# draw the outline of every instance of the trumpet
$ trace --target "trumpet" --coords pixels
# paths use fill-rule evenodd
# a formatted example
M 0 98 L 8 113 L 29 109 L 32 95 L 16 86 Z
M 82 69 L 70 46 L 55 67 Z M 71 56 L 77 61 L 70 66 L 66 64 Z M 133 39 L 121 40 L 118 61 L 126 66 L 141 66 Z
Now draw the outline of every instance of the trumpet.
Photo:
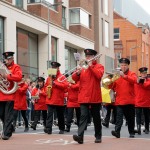
M 81 60 L 79 64 L 77 64 L 79 65 L 74 68 L 70 70 L 61 76 L 57 79 L 59 82 L 63 82 L 67 80 L 68 80 L 69 77 L 73 74 L 78 72 L 77 70 L 75 73 L 75 69 L 76 70 L 79 68 L 88 69 L 89 65 L 88 66 L 89 62 L 90 62 L 94 60 L 100 59 L 99 58 L 103 55 L 101 54 L 97 54 L 96 56 L 88 60 L 85 59 Z M 64 79 L 62 80 L 60 79 L 64 76 L 65 76 L 67 75 L 69 76 Z

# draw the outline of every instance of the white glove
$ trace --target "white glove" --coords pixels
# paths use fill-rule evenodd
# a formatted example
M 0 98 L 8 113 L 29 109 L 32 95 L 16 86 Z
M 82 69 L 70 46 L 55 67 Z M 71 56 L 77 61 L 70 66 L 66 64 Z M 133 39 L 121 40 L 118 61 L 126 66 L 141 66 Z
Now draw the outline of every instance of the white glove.
M 124 77 L 124 75 L 123 71 L 120 71 L 120 76 Z

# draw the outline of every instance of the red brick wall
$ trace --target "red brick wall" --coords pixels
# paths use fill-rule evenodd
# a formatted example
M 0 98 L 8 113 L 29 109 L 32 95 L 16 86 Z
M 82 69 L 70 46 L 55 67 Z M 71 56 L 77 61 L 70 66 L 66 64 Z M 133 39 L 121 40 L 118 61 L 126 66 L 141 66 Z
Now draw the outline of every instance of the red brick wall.
M 43 18 L 47 20 L 48 18 L 48 8 L 45 6 L 40 4 L 37 4 L 33 5 L 28 5 L 27 10 L 33 14 L 37 14 L 36 15 Z M 62 6 L 58 6 L 57 9 L 57 11 L 53 10 L 50 9 L 50 21 L 60 26 L 62 25 Z
M 138 73 L 138 69 L 141 65 L 141 50 L 142 34 L 142 29 L 137 27 L 127 20 L 115 14 L 114 17 L 114 28 L 119 28 L 120 30 L 120 39 L 122 42 L 123 48 L 122 53 L 122 57 L 125 57 L 130 58 L 130 49 L 136 46 L 140 46 L 140 48 L 136 48 L 131 50 L 131 61 L 132 59 L 131 66 L 131 70 L 137 73 Z
M 78 34 L 91 40 L 94 40 L 94 1 L 92 0 L 69 0 L 69 5 L 70 9 L 72 7 L 80 7 L 82 8 L 90 14 L 91 14 L 91 20 L 90 29 L 83 27 L 85 26 L 79 25 L 74 25 L 69 27 L 69 30 L 72 32 L 78 33 Z

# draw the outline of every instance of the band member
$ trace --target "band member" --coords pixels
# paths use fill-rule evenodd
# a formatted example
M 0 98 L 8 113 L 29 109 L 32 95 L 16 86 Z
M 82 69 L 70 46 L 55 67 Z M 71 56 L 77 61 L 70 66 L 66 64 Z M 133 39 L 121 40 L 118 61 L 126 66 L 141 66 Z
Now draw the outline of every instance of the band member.
M 92 49 L 85 49 L 84 51 L 86 59 L 88 64 L 88 68 L 86 69 L 82 68 L 84 67 L 79 67 L 76 72 L 72 74 L 72 77 L 75 82 L 80 81 L 79 89 L 78 102 L 80 105 L 81 114 L 80 119 L 78 130 L 78 135 L 73 135 L 73 139 L 80 144 L 83 144 L 84 140 L 84 130 L 86 129 L 87 125 L 88 117 L 88 113 L 89 109 L 91 110 L 91 114 L 93 118 L 95 133 L 95 143 L 101 143 L 102 131 L 101 120 L 100 111 L 102 99 L 100 88 L 100 84 L 104 71 L 104 67 L 100 64 L 98 64 L 96 60 L 94 58 L 97 53 L 98 52 Z M 88 60 L 92 60 L 90 61 L 88 63 Z
M 72 121 L 74 114 L 73 116 L 74 112 L 74 108 L 75 109 L 77 121 L 77 125 L 79 126 L 80 114 L 80 106 L 78 102 L 78 98 L 79 86 L 79 82 L 75 83 L 75 82 L 73 83 L 69 82 L 68 88 L 68 92 L 67 105 L 67 120 L 66 127 L 65 131 L 70 132 L 71 125 Z
M 130 136 L 128 137 L 133 138 L 134 138 L 134 133 L 135 117 L 134 102 L 135 98 L 134 87 L 134 83 L 135 83 L 137 78 L 135 73 L 130 71 L 129 69 L 129 65 L 130 63 L 129 59 L 125 58 L 122 58 L 119 60 L 121 69 L 120 74 L 120 78 L 118 79 L 109 86 L 116 92 L 115 106 L 116 104 L 117 114 L 116 119 L 115 130 L 114 130 L 111 132 L 113 136 L 117 137 L 115 138 L 120 138 L 120 133 L 123 122 L 123 116 L 125 115 L 126 120 L 127 118 L 128 125 L 128 129 Z
M 31 126 L 32 129 L 33 127 L 33 130 L 36 130 L 36 127 L 38 123 L 40 116 L 40 115 L 42 111 L 43 122 L 44 128 L 46 125 L 47 112 L 46 97 L 46 90 L 44 86 L 45 80 L 43 77 L 38 77 L 37 80 L 38 84 L 37 82 L 37 85 L 32 91 L 31 95 L 33 96 L 37 96 L 38 98 L 39 99 L 32 100 L 32 101 L 34 105 L 34 121 Z
M 28 132 L 29 129 L 28 124 L 28 120 L 26 115 L 28 104 L 27 106 L 26 92 L 28 88 L 29 84 L 28 85 L 23 75 L 22 81 L 19 83 L 18 84 L 19 88 L 17 90 L 15 95 L 14 108 L 14 123 L 13 121 L 14 130 L 15 132 L 15 128 L 18 115 L 18 112 L 21 111 L 21 114 L 24 120 L 25 124 L 25 128 L 24 132 Z
M 147 72 L 148 68 L 147 67 L 143 67 L 139 69 L 140 73 L 140 77 L 138 79 L 136 84 L 135 85 L 135 95 L 136 95 L 135 99 L 136 115 L 137 131 L 137 132 L 140 136 L 141 132 L 141 127 L 142 121 L 141 123 L 142 112 L 143 110 L 145 125 L 144 123 L 145 127 L 145 134 L 148 134 L 149 132 L 149 125 L 150 119 L 149 121 L 150 109 L 150 79 L 148 78 L 147 77 Z
M 45 127 L 44 132 L 48 134 L 52 134 L 53 116 L 54 111 L 56 110 L 58 119 L 58 123 L 59 129 L 60 130 L 59 134 L 64 134 L 65 125 L 64 122 L 64 94 L 65 90 L 67 87 L 65 83 L 66 82 L 60 82 L 64 80 L 65 76 L 61 74 L 59 68 L 61 65 L 60 63 L 56 62 L 51 62 L 51 67 L 57 69 L 57 72 L 56 76 L 49 76 L 46 81 L 45 85 L 47 89 L 46 103 L 48 107 L 48 113 L 46 123 L 46 129 Z M 47 88 L 51 88 L 50 90 Z
M 13 120 L 13 114 L 14 100 L 15 92 L 11 94 L 7 94 L 7 92 L 5 92 L 3 93 L 0 89 L 0 119 L 2 120 L 3 124 L 3 128 L 2 139 L 4 140 L 8 140 L 12 135 L 13 128 L 12 124 Z M 19 65 L 15 64 L 14 61 L 14 56 L 13 58 L 14 52 L 6 52 L 4 53 L 3 54 L 5 63 L 7 68 L 10 72 L 11 73 L 1 75 L 3 78 L 10 82 L 10 85 L 9 90 L 13 88 L 14 86 L 14 82 L 20 82 L 22 78 L 22 71 Z

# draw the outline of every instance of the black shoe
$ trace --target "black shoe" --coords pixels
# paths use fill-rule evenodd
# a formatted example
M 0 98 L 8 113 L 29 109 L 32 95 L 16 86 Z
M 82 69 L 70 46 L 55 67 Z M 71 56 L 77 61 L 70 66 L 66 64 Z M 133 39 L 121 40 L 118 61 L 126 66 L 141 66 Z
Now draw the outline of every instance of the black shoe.
M 52 131 L 46 128 L 44 128 L 44 132 L 48 134 L 52 134 Z
M 149 134 L 149 130 L 145 129 L 145 134 Z
M 29 127 L 26 127 L 24 131 L 24 132 L 28 132 L 29 131 Z
M 109 128 L 109 124 L 108 124 L 104 122 L 101 124 L 107 128 Z
M 31 125 L 31 128 L 34 130 L 36 130 L 36 126 L 35 125 Z
M 117 138 L 120 138 L 120 133 L 118 133 L 115 131 L 111 131 L 111 134 Z
M 79 144 L 83 144 L 83 137 L 77 136 L 78 135 L 73 135 L 73 140 L 79 143 Z
M 64 134 L 64 130 L 60 130 L 59 133 L 60 134 Z
M 9 140 L 10 137 L 8 136 L 3 135 L 0 137 L 4 140 Z
M 101 143 L 102 142 L 101 138 L 96 138 L 95 141 L 95 143 Z
M 131 133 L 129 136 L 129 138 L 134 138 L 134 134 Z

